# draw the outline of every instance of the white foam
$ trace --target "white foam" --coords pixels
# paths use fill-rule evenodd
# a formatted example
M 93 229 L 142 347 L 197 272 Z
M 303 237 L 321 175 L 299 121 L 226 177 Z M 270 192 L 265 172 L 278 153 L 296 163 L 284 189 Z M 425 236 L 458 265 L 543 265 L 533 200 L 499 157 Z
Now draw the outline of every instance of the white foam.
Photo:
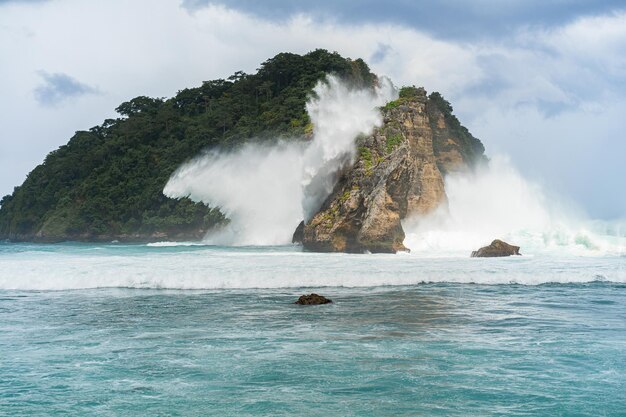
M 331 286 L 358 287 L 392 285 L 415 285 L 424 282 L 435 282 L 536 285 L 549 282 L 562 283 L 578 283 L 604 281 L 626 283 L 626 257 L 587 257 L 542 255 L 494 259 L 458 258 L 424 258 L 408 255 L 374 255 L 320 254 L 295 251 L 293 247 L 277 248 L 247 248 L 181 247 L 177 248 L 137 246 L 127 246 L 122 248 L 105 247 L 102 251 L 63 249 L 52 252 L 30 251 L 0 256 L 0 289 L 43 290 L 59 290 L 110 287 L 191 289 L 320 287 Z
M 202 246 L 206 246 L 206 244 L 201 242 L 184 242 L 164 241 L 160 241 L 162 242 L 158 242 L 148 243 L 147 246 L 150 247 L 185 247 Z
M 404 244 L 411 249 L 415 256 L 464 256 L 497 238 L 522 247 L 521 252 L 527 254 L 550 252 L 594 256 L 626 254 L 626 228 L 620 227 L 619 222 L 613 223 L 591 221 L 572 205 L 561 203 L 559 197 L 553 193 L 547 194 L 539 185 L 524 179 L 505 156 L 496 156 L 484 167 L 473 173 L 451 175 L 446 179 L 445 186 L 449 201 L 448 209 L 442 208 L 427 217 L 409 219 L 403 223 L 407 234 Z

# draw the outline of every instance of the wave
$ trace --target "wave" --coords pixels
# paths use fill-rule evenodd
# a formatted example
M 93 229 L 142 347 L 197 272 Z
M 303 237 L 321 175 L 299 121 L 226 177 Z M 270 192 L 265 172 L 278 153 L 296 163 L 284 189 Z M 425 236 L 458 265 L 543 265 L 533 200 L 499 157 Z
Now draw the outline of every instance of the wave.
M 626 222 L 590 220 L 570 202 L 565 202 L 555 193 L 546 193 L 541 186 L 526 179 L 516 170 L 507 156 L 495 156 L 487 166 L 479 168 L 476 172 L 451 175 L 446 178 L 445 185 L 449 204 L 426 217 L 408 219 L 403 223 L 407 234 L 404 244 L 418 256 L 459 256 L 466 255 L 498 238 L 519 246 L 523 254 L 550 253 L 564 253 L 583 256 L 619 255 L 626 253 Z
M 190 247 L 203 246 L 207 246 L 207 244 L 202 242 L 187 242 L 167 241 L 161 241 L 163 242 L 159 242 L 147 243 L 146 246 L 151 247 Z
M 449 258 L 426 258 L 410 255 L 382 255 L 326 254 L 302 252 L 297 247 L 245 248 L 203 247 L 152 247 L 136 245 L 121 249 L 113 246 L 103 246 L 103 250 L 91 251 L 60 248 L 51 253 L 48 248 L 38 252 L 33 248 L 29 251 L 0 256 L 0 290 L 58 290 L 119 287 L 130 288 L 196 289 L 293 288 L 308 287 L 367 287 L 397 285 L 417 285 L 421 283 L 445 283 L 510 284 L 536 285 L 548 283 L 584 283 L 600 281 L 626 283 L 626 265 L 623 256 L 604 256 L 592 257 L 541 255 L 493 259 L 469 258 L 466 253 L 463 257 Z

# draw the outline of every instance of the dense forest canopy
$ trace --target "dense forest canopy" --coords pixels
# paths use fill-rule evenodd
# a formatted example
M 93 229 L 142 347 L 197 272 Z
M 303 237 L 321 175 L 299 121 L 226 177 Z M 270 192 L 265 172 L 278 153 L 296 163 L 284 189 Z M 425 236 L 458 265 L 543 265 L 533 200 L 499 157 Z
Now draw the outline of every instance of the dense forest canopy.
M 311 128 L 305 109 L 307 97 L 317 82 L 331 72 L 358 86 L 372 86 L 376 78 L 362 59 L 353 60 L 319 49 L 304 55 L 282 53 L 262 63 L 256 74 L 246 74 L 240 71 L 227 78 L 204 82 L 200 87 L 185 89 L 168 99 L 141 96 L 121 104 L 116 110 L 121 116 L 116 119 L 108 119 L 87 131 L 79 131 L 64 145 L 49 154 L 43 163 L 29 173 L 24 183 L 0 201 L 0 239 L 53 241 L 64 240 L 119 240 L 185 239 L 199 237 L 212 226 L 225 220 L 219 211 L 186 199 L 174 200 L 163 196 L 162 191 L 169 177 L 181 163 L 209 147 L 233 148 L 251 140 L 267 141 L 280 137 L 302 138 Z

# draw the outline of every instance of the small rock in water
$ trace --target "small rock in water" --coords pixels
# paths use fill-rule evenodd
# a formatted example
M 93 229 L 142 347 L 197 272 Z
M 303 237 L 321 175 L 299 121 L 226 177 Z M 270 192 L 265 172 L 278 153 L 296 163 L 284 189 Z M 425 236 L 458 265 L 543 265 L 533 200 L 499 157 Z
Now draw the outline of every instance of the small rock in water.
M 478 250 L 471 253 L 471 257 L 504 257 L 514 255 L 521 255 L 519 252 L 520 247 L 511 245 L 503 241 L 496 239 L 488 246 L 483 247 Z
M 332 300 L 326 298 L 326 297 L 313 293 L 309 295 L 304 295 L 300 296 L 298 300 L 293 304 L 306 305 L 315 305 L 332 303 Z

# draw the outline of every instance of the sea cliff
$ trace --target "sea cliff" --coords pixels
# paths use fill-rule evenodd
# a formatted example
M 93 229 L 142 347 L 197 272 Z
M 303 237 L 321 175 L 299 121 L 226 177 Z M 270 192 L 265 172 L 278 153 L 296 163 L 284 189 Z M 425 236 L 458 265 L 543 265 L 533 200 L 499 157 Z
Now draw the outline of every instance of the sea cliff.
M 466 130 L 452 114 L 452 107 L 437 92 L 428 96 L 423 88 L 407 87 L 401 89 L 399 99 L 389 103 L 382 108 L 383 124 L 370 135 L 357 138 L 357 159 L 351 164 L 346 164 L 332 193 L 313 217 L 299 227 L 294 236 L 294 241 L 300 241 L 307 250 L 327 252 L 394 252 L 407 250 L 403 244 L 405 236 L 401 222 L 406 216 L 426 214 L 447 202 L 444 184 L 444 175 L 451 172 L 468 170 L 485 160 L 483 145 Z

